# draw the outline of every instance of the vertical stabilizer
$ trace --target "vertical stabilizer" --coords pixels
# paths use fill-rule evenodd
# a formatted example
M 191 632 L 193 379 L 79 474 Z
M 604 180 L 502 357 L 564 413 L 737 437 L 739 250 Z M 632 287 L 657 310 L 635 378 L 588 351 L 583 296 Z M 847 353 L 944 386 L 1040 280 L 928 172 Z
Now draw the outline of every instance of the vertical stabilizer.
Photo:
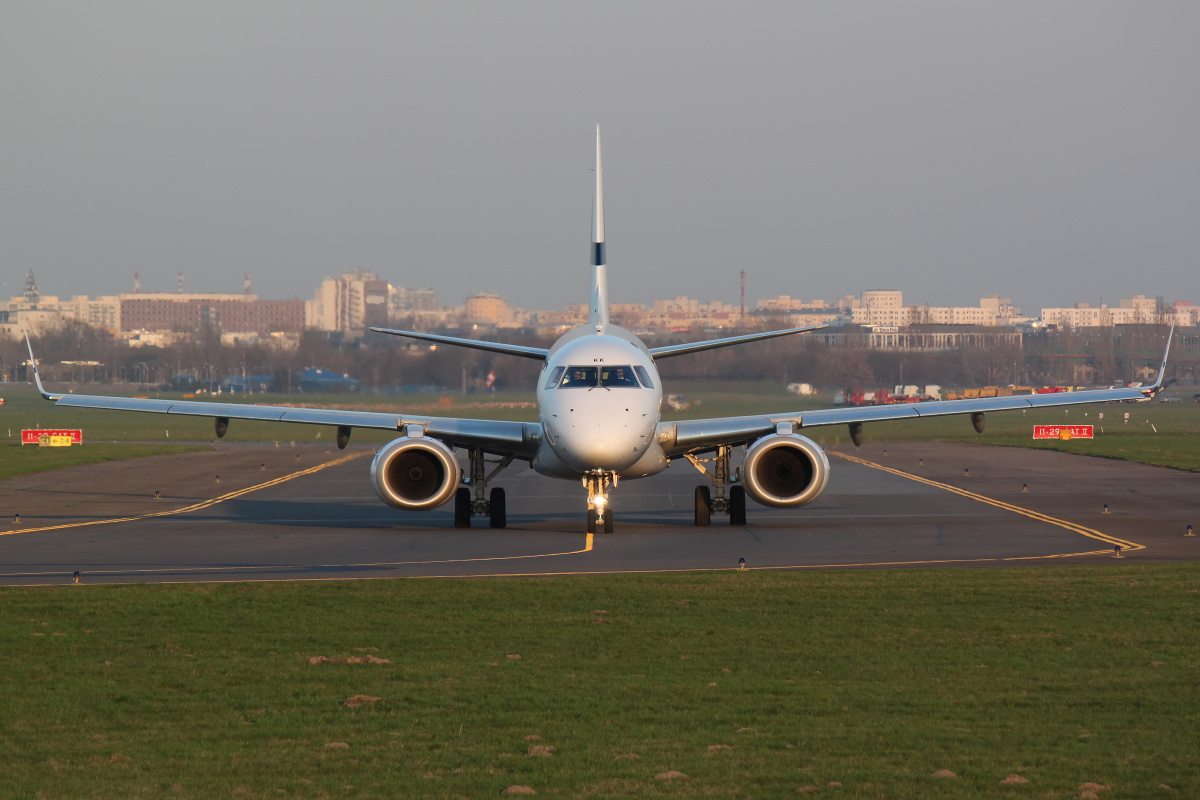
M 593 210 L 591 260 L 591 293 L 589 305 L 589 324 L 599 331 L 609 324 L 609 309 L 606 274 L 606 258 L 605 247 L 600 128 L 597 122 L 596 129 L 596 153 Z

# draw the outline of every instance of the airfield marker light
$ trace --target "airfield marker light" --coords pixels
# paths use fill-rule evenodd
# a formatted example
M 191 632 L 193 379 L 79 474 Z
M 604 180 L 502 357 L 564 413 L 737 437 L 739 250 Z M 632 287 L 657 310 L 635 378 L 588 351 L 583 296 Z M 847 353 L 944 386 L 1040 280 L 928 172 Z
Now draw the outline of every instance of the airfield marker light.
M 923 458 L 920 458 L 919 461 L 919 466 L 923 466 Z
M 1028 492 L 1028 488 L 1027 483 L 1023 483 L 1022 488 L 1022 493 L 1026 493 Z
M 156 489 L 154 493 L 154 498 L 157 499 L 161 499 L 161 495 L 160 490 Z
M 964 477 L 969 477 L 969 468 L 964 468 Z
M 219 474 L 215 476 L 215 483 L 219 483 L 221 482 Z
M 746 562 L 744 557 L 739 558 L 738 566 L 739 570 L 746 570 Z
M 300 455 L 298 452 L 296 455 L 296 459 L 300 459 Z
M 77 585 L 81 583 L 81 578 L 80 573 L 77 569 L 73 574 L 73 584 Z
M 13 523 L 15 524 L 19 524 L 20 522 L 20 517 L 19 513 L 14 513 L 13 518 Z
M 887 449 L 884 449 L 883 454 L 884 458 L 885 457 L 889 454 L 888 453 Z
M 265 470 L 265 463 L 260 463 L 260 471 Z
M 1114 554 L 1113 558 L 1123 558 L 1122 554 L 1121 556 L 1122 546 L 1118 544 L 1114 546 Z
M 1191 537 L 1196 535 L 1193 531 L 1193 527 L 1190 523 L 1186 527 L 1186 531 L 1185 536 Z
M 1106 514 L 1110 513 L 1109 505 L 1106 502 L 1103 506 L 1103 510 L 1102 513 Z

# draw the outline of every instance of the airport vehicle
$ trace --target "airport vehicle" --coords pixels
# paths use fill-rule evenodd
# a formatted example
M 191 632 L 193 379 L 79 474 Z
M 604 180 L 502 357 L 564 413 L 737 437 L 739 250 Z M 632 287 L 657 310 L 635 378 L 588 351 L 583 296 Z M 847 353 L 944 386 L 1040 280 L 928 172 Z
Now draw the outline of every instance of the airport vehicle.
M 541 474 L 581 482 L 586 491 L 588 533 L 613 531 L 614 520 L 609 501 L 620 480 L 644 477 L 663 471 L 673 460 L 687 460 L 708 478 L 694 492 L 693 524 L 709 526 L 712 513 L 727 514 L 732 525 L 745 525 L 747 496 L 768 507 L 796 507 L 813 502 L 828 485 L 830 466 L 824 450 L 801 432 L 817 426 L 846 425 L 856 446 L 862 443 L 864 423 L 914 417 L 968 414 L 976 430 L 983 432 L 985 412 L 1036 407 L 1148 399 L 1164 388 L 1165 356 L 1154 386 L 1059 394 L 983 398 L 929 403 L 901 403 L 671 422 L 661 421 L 662 382 L 655 366 L 658 360 L 818 329 L 825 326 L 802 327 L 650 348 L 635 335 L 609 321 L 600 132 L 597 125 L 592 230 L 589 323 L 567 332 L 548 349 L 373 327 L 372 331 L 526 358 L 543 362 L 536 392 L 539 422 L 499 421 L 393 413 L 48 393 L 42 385 L 29 344 L 37 387 L 45 398 L 63 406 L 213 417 L 218 438 L 225 435 L 231 420 L 266 420 L 335 426 L 338 447 L 345 448 L 354 428 L 386 429 L 400 435 L 377 452 L 369 470 L 373 489 L 383 502 L 400 510 L 429 510 L 453 501 L 455 526 L 468 527 L 474 515 L 488 516 L 492 528 L 507 526 L 504 488 L 486 488 L 498 473 L 515 461 L 524 461 Z M 736 471 L 732 462 L 735 448 L 746 448 Z M 457 450 L 466 451 L 465 470 L 459 460 Z

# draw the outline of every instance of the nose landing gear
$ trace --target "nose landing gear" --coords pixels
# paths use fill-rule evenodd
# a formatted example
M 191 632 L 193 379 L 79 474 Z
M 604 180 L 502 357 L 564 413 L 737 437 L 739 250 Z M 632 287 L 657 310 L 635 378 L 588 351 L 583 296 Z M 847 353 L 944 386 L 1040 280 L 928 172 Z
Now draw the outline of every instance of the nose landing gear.
M 471 489 L 466 486 L 461 487 L 456 491 L 454 505 L 456 528 L 470 528 L 472 516 L 488 516 L 491 528 L 505 528 L 507 523 L 505 489 L 497 487 L 488 492 L 487 485 L 495 476 L 512 462 L 514 456 L 508 455 L 496 462 L 487 462 L 482 448 L 472 448 L 469 452 L 469 467 L 470 477 L 467 485 L 474 487 L 474 499 Z M 495 464 L 495 468 L 489 473 L 485 473 L 486 464 Z
M 613 513 L 609 505 L 608 493 L 610 488 L 615 488 L 618 482 L 618 476 L 615 472 L 594 471 L 584 475 L 582 482 L 588 493 L 587 533 L 596 533 L 602 531 L 606 533 L 612 533 L 614 529 Z

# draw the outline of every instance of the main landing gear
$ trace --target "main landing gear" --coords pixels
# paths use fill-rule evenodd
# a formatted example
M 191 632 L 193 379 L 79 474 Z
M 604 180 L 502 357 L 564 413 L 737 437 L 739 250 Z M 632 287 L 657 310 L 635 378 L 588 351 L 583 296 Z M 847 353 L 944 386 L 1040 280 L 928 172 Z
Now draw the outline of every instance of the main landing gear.
M 618 475 L 613 472 L 596 471 L 585 474 L 581 480 L 588 493 L 587 533 L 591 534 L 600 532 L 607 533 L 612 533 L 614 529 L 613 513 L 609 505 L 608 493 L 610 488 L 615 488 L 618 482 Z
M 731 526 L 746 526 L 746 496 L 744 487 L 739 483 L 733 483 L 734 478 L 730 478 L 730 465 L 732 446 L 722 445 L 717 448 L 716 455 L 710 459 L 701 459 L 691 454 L 684 455 L 692 465 L 711 480 L 715 493 L 706 485 L 697 486 L 694 495 L 694 525 L 700 527 L 709 527 L 713 513 L 728 513 Z M 703 464 L 710 462 L 714 462 L 714 472 L 710 473 Z M 726 486 L 729 486 L 728 497 L 726 495 Z
M 472 448 L 469 452 L 469 474 L 468 485 L 457 489 L 454 500 L 454 519 L 456 528 L 470 528 L 472 516 L 488 516 L 490 528 L 506 528 L 506 499 L 504 489 L 499 487 L 487 491 L 487 483 L 512 462 L 514 456 L 508 455 L 497 461 L 486 461 L 482 448 Z M 486 466 L 490 464 L 496 465 L 491 472 L 485 474 Z M 472 498 L 472 490 L 468 486 L 474 486 L 474 498 Z

